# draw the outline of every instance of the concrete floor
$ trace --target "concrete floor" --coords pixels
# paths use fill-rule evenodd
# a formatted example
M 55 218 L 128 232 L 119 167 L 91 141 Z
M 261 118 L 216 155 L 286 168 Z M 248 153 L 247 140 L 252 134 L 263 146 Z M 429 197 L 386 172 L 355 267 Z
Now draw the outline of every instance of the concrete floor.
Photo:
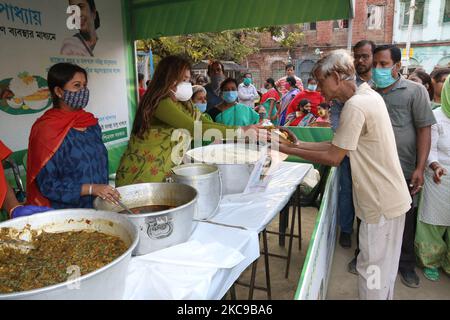
M 272 295 L 272 300 L 292 300 L 296 292 L 299 280 L 309 243 L 310 238 L 316 221 L 317 211 L 315 208 L 302 208 L 302 250 L 298 251 L 298 239 L 294 239 L 292 258 L 290 268 L 289 278 L 285 280 L 285 270 L 287 261 L 280 258 L 270 257 L 270 268 Z M 332 271 L 328 290 L 327 299 L 336 300 L 350 300 L 358 299 L 357 284 L 357 276 L 347 272 L 347 264 L 352 258 L 355 249 L 344 249 L 337 243 L 333 262 Z M 405 300 L 416 299 L 450 299 L 450 278 L 442 273 L 440 282 L 435 283 L 428 280 L 423 277 L 421 270 L 416 269 L 421 279 L 421 287 L 418 289 L 410 289 L 403 285 L 398 278 L 395 290 L 395 299 Z M 268 234 L 268 240 L 269 252 L 274 254 L 287 255 L 288 238 L 286 238 L 286 247 L 280 247 L 278 243 L 278 235 Z M 264 259 L 262 257 L 258 262 L 256 285 L 266 287 Z M 236 289 L 237 299 L 248 300 L 248 288 L 236 284 Z M 256 290 L 255 289 L 253 299 L 258 300 L 267 300 L 267 292 Z M 249 283 L 251 271 L 251 266 L 240 276 L 240 281 Z M 278 215 L 269 226 L 267 230 L 278 231 Z M 296 227 L 295 234 L 299 233 Z M 353 242 L 355 245 L 355 238 Z
M 327 294 L 327 299 L 334 300 L 351 300 L 358 299 L 357 282 L 358 276 L 351 274 L 347 272 L 347 265 L 353 257 L 355 248 L 347 249 L 342 248 L 338 243 L 336 246 L 333 262 L 332 271 Z M 442 271 L 440 282 L 432 282 L 425 278 L 420 267 L 415 269 L 420 278 L 420 288 L 414 289 L 405 286 L 401 281 L 399 276 L 397 277 L 394 298 L 396 300 L 450 300 L 450 277 L 446 276 Z M 356 246 L 356 239 L 354 234 L 352 244 Z
M 303 266 L 311 235 L 316 221 L 317 209 L 313 208 L 302 208 L 302 248 L 299 252 L 299 246 L 298 239 L 294 237 L 292 256 L 290 266 L 289 277 L 285 280 L 285 272 L 287 260 L 274 257 L 269 257 L 272 294 L 272 300 L 292 300 L 296 292 Z M 282 255 L 287 255 L 288 243 L 288 239 L 286 236 L 286 243 L 285 247 L 280 247 L 278 241 L 278 235 L 268 234 L 268 244 L 270 253 Z M 256 285 L 266 287 L 264 258 L 262 256 L 258 261 L 257 275 L 256 280 Z M 248 300 L 248 288 L 236 284 L 237 299 Z M 255 289 L 253 299 L 258 300 L 267 300 L 267 292 L 256 290 Z M 241 282 L 250 283 L 251 266 L 240 277 Z M 278 231 L 278 215 L 269 226 L 266 230 Z M 298 234 L 297 226 L 293 234 Z M 261 238 L 261 251 L 262 249 L 262 236 Z

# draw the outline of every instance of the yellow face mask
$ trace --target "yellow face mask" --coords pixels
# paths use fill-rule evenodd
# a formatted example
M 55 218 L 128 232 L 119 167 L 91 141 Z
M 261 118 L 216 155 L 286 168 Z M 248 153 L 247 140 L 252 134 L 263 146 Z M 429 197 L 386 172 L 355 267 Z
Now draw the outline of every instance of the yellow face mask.
M 319 116 L 322 117 L 326 117 L 328 113 L 326 110 L 321 109 L 321 110 L 318 111 Z

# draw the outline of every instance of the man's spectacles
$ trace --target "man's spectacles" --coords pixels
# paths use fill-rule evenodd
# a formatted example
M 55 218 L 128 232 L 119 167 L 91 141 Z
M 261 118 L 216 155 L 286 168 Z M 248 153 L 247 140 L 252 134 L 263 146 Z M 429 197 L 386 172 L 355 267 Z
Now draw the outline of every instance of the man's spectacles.
M 366 61 L 369 60 L 370 56 L 367 54 L 363 54 L 359 55 L 354 55 L 354 59 L 358 61 L 359 60 L 361 59 Z

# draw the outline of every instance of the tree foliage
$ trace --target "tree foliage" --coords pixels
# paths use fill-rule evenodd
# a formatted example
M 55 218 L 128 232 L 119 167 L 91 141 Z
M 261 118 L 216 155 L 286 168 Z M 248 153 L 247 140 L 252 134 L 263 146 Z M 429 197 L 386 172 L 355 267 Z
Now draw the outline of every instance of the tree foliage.
M 195 62 L 202 60 L 209 59 L 230 60 L 238 62 L 242 62 L 246 57 L 254 53 L 258 52 L 258 33 L 252 30 L 239 30 L 237 31 L 226 31 L 218 33 L 202 33 L 198 34 L 172 37 L 164 37 L 156 39 L 146 40 L 138 42 L 138 49 L 145 50 L 152 48 L 153 53 L 159 57 L 163 57 L 174 54 L 184 56 Z
M 197 62 L 201 60 L 228 60 L 242 63 L 246 57 L 259 51 L 259 41 L 261 32 L 268 32 L 276 39 L 280 46 L 290 50 L 297 46 L 303 37 L 299 25 L 293 25 L 289 26 L 274 26 L 262 28 L 256 28 L 227 31 L 216 33 L 202 33 L 196 34 L 145 40 L 138 41 L 137 46 L 138 50 L 148 51 L 151 47 L 154 55 L 159 59 L 171 55 L 180 55 L 189 59 L 193 62 Z

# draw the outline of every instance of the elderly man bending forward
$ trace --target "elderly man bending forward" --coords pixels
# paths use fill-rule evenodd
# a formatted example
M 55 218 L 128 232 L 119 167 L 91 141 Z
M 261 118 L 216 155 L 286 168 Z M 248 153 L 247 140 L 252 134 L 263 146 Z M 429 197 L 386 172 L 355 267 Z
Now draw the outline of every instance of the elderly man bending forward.
M 395 282 L 400 256 L 405 218 L 405 214 L 409 209 L 412 201 L 404 179 L 396 147 L 394 133 L 386 106 L 381 96 L 364 83 L 357 89 L 353 58 L 344 50 L 336 50 L 319 60 L 312 71 L 317 80 L 322 93 L 328 101 L 335 99 L 345 104 L 341 113 L 340 124 L 332 142 L 312 143 L 301 142 L 280 145 L 280 151 L 318 163 L 334 166 L 338 166 L 347 154 L 351 160 L 353 193 L 356 215 L 362 220 L 359 237 L 360 251 L 357 261 L 357 268 L 359 275 L 359 299 L 393 299 Z

